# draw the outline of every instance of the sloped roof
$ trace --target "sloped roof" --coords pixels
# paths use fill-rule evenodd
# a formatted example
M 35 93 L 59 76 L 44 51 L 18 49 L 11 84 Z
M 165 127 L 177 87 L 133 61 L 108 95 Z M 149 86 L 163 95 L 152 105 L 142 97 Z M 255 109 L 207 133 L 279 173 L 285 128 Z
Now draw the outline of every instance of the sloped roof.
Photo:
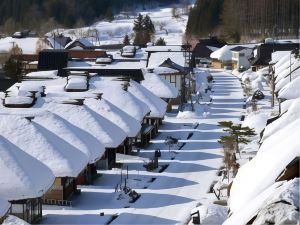
M 103 94 L 103 98 L 107 100 L 130 115 L 134 118 L 141 122 L 143 119 L 150 111 L 149 107 L 144 103 L 138 99 L 129 92 L 122 89 L 122 85 L 124 85 L 124 82 L 118 81 L 114 81 L 114 79 L 113 78 L 93 77 L 90 81 L 90 85 L 91 85 L 93 89 L 100 90 Z
M 76 177 L 84 169 L 88 162 L 88 157 L 80 151 L 72 146 L 55 134 L 35 122 L 31 122 L 27 119 L 18 116 L 8 115 L 0 115 L 0 121 L 1 125 L 0 134 L 1 135 L 24 151 L 48 166 L 52 171 L 56 177 Z
M 0 190 L 0 196 L 8 200 L 20 200 L 30 198 L 34 198 L 39 197 L 46 193 L 53 183 L 55 178 L 53 174 L 50 169 L 39 161 L 28 154 L 9 141 L 0 134 L 0 177 L 1 181 Z M 8 205 L 4 205 L 2 209 L 6 209 Z M 27 145 L 26 148 L 30 148 Z
M 160 52 L 156 53 L 151 53 L 148 63 L 148 68 L 153 68 L 158 67 L 167 60 L 169 59 L 170 60 L 176 64 L 182 67 L 185 67 L 185 61 L 184 52 Z
M 88 133 L 78 127 L 74 126 L 66 120 L 59 116 L 50 112 L 44 112 L 34 117 L 33 121 L 37 123 L 57 135 L 63 138 L 63 140 L 67 142 L 85 154 L 89 159 L 89 163 L 93 163 L 100 159 L 104 152 L 104 146 L 101 152 L 100 146 L 103 144 L 99 142 L 90 137 Z
M 70 42 L 66 45 L 65 44 L 65 49 L 69 49 L 73 47 L 74 45 L 74 48 L 77 42 L 80 46 L 87 47 L 92 47 L 94 46 L 89 40 L 85 38 L 80 38 L 82 39 L 76 39 Z
M 130 81 L 130 84 L 128 88 L 128 91 L 131 93 L 136 97 L 142 101 L 147 104 L 151 111 L 149 116 L 152 117 L 159 118 L 163 118 L 165 114 L 167 105 L 167 103 L 147 89 L 141 85 L 134 81 Z
M 47 104 L 46 108 L 50 111 L 58 115 L 73 124 L 88 132 L 98 139 L 102 143 L 103 143 L 106 148 L 115 148 L 119 146 L 123 142 L 126 137 L 126 135 L 122 130 L 99 114 L 91 109 L 85 105 L 63 104 L 59 103 L 62 99 L 57 98 L 58 103 L 54 101 Z
M 162 98 L 176 98 L 178 95 L 178 91 L 176 87 L 175 87 L 166 80 L 154 73 L 148 73 L 144 74 L 144 76 L 145 79 L 141 82 L 141 84 L 154 94 L 159 97 Z
M 104 99 L 98 100 L 90 98 L 91 99 L 86 99 L 84 103 L 89 107 L 97 112 L 98 112 L 107 119 L 109 120 L 116 125 L 126 133 L 128 137 L 136 137 L 139 132 L 141 128 L 141 126 L 140 122 L 135 119 L 116 106 Z

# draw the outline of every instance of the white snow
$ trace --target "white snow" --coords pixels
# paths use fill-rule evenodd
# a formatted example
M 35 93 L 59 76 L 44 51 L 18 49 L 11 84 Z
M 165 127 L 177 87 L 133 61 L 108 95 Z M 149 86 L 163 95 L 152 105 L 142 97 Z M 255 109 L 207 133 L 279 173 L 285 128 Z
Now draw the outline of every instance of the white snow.
M 147 104 L 150 109 L 150 117 L 159 118 L 163 118 L 166 112 L 167 103 L 154 94 L 150 91 L 138 83 L 132 80 L 130 82 L 130 86 L 128 87 L 128 91 L 134 95 L 137 98 Z
M 116 125 L 126 133 L 128 137 L 136 137 L 139 132 L 141 128 L 141 126 L 140 122 L 129 115 L 119 108 L 108 101 L 104 99 L 98 100 L 89 98 L 91 99 L 85 99 L 85 104 L 96 111 Z
M 39 38 L 20 38 L 5 37 L 7 38 L 0 39 L 0 52 L 2 53 L 6 53 L 10 51 L 13 47 L 13 46 L 17 46 L 22 49 L 22 53 L 25 54 L 36 54 L 36 51 L 38 46 L 37 41 L 38 43 Z
M 262 113 L 258 112 L 259 113 L 253 112 L 250 115 L 249 113 L 243 123 L 243 127 L 245 127 L 247 126 L 254 129 L 257 134 L 258 134 L 265 128 L 268 118 L 269 120 L 269 115 L 267 114 Z
M 255 196 L 247 202 L 247 204 L 240 208 L 232 215 L 227 219 L 223 225 L 230 225 L 245 224 L 251 220 L 255 216 L 259 213 L 259 215 L 253 224 L 263 224 L 268 221 L 261 221 L 267 219 L 270 223 L 275 217 L 282 219 L 279 223 L 277 220 L 275 224 L 288 224 L 289 220 L 291 217 L 295 220 L 293 222 L 297 221 L 297 213 L 292 211 L 290 206 L 289 211 L 285 211 L 285 208 L 280 205 L 279 201 L 286 201 L 295 206 L 299 208 L 299 179 L 294 179 L 294 180 L 282 182 L 277 182 L 267 188 L 267 189 Z M 263 211 L 269 206 L 276 203 L 279 204 L 279 208 L 275 210 Z M 257 223 L 259 219 L 262 223 Z M 299 211 L 298 213 L 298 220 L 299 218 Z
M 54 181 L 54 176 L 52 172 L 43 164 L 36 159 L 26 153 L 12 143 L 7 139 L 3 137 L 1 131 L 0 140 L 0 165 L 1 177 L 0 196 L 8 200 L 20 200 L 28 198 L 35 198 L 40 197 L 47 192 L 52 185 Z M 7 204 L 1 204 L 1 213 L 7 213 L 3 212 L 8 208 Z M 6 129 L 5 125 L 1 122 L 3 128 Z M 26 148 L 30 148 L 27 145 Z
M 41 79 L 52 79 L 57 78 L 57 74 L 58 72 L 57 70 L 54 70 L 50 71 L 41 71 L 33 72 L 26 74 L 26 77 L 30 78 Z
M 284 99 L 294 99 L 300 97 L 300 76 L 299 76 L 286 85 L 279 91 L 278 96 L 279 98 Z
M 8 218 L 6 218 L 2 224 L 3 225 L 30 225 L 30 224 L 22 220 L 15 216 L 11 215 L 9 215 Z
M 211 53 L 210 57 L 213 59 L 216 59 L 220 61 L 228 61 L 232 60 L 232 56 L 231 47 L 230 47 L 227 45 L 226 45 L 221 48 Z
M 227 218 L 227 207 L 214 204 L 210 204 L 208 205 L 203 205 L 196 208 L 192 210 L 192 213 L 199 211 L 200 215 L 200 223 L 204 225 L 215 225 L 219 224 L 221 225 Z
M 163 62 L 169 58 L 171 61 L 183 67 L 185 67 L 185 60 L 184 53 L 182 52 L 159 52 L 155 53 L 151 53 L 148 64 L 148 68 L 155 68 L 160 66 Z
M 28 121 L 27 119 L 16 116 L 3 115 L 0 116 L 1 126 L 0 134 L 24 151 L 48 166 L 52 171 L 56 177 L 76 177 L 84 169 L 88 162 L 87 156 L 72 146 L 55 134 L 36 123 Z
M 300 145 L 300 141 L 298 135 L 300 131 L 300 118 L 299 118 L 288 125 L 281 129 L 264 141 L 254 159 L 244 165 L 240 168 L 234 181 L 231 190 L 230 203 L 229 205 L 232 212 L 236 214 L 239 210 L 247 205 L 249 201 L 274 183 L 277 177 L 294 158 L 300 155 L 300 149 L 297 147 Z M 269 166 L 265 166 L 267 162 Z
M 67 83 L 65 87 L 68 90 L 86 90 L 88 86 L 87 85 L 87 78 L 82 76 L 72 76 L 68 78 Z
M 147 73 L 145 74 L 144 75 L 144 79 L 141 83 L 142 85 L 157 96 L 161 98 L 167 98 L 167 99 L 171 98 L 175 98 L 178 96 L 178 92 L 177 88 L 172 85 L 167 81 L 155 73 Z
M 21 96 L 8 96 L 10 97 L 6 97 L 5 100 L 4 99 L 6 105 L 19 105 L 23 104 L 25 105 L 29 105 L 33 103 L 33 98 L 29 97 Z
M 70 104 L 62 104 L 51 102 L 47 104 L 46 108 L 50 111 L 58 115 L 76 126 L 77 126 L 93 135 L 95 137 L 108 148 L 115 148 L 119 146 L 126 138 L 126 134 L 122 130 L 105 118 L 85 105 L 81 106 Z M 99 146 L 100 151 L 102 146 Z

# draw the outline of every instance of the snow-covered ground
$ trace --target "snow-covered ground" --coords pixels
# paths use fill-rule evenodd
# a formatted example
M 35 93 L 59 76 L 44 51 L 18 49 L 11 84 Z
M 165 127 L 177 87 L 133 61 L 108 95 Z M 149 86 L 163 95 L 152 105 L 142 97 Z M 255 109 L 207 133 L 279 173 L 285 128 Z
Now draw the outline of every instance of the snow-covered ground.
M 190 219 L 190 213 L 192 209 L 200 204 L 209 203 L 217 198 L 211 193 L 207 193 L 212 182 L 217 179 L 217 172 L 221 166 L 223 154 L 217 141 L 223 132 L 217 125 L 217 121 L 228 120 L 239 121 L 243 110 L 243 93 L 239 80 L 228 72 L 216 71 L 211 71 L 215 80 L 212 96 L 213 100 L 209 108 L 210 113 L 206 118 L 198 119 L 178 119 L 176 109 L 167 114 L 160 129 L 160 133 L 146 149 L 141 149 L 137 157 L 128 157 L 119 161 L 123 164 L 123 170 L 117 169 L 110 171 L 98 171 L 103 175 L 91 186 L 81 187 L 81 195 L 76 198 L 72 207 L 45 206 L 43 210 L 44 219 L 41 224 L 105 224 L 116 214 L 116 218 L 111 224 L 165 224 L 188 223 Z M 160 149 L 162 155 L 158 162 L 160 166 L 169 165 L 162 173 L 156 171 L 148 172 L 142 165 L 153 157 L 155 149 Z M 123 178 L 121 186 L 125 186 L 124 180 L 128 165 L 128 177 L 126 185 L 141 195 L 135 203 L 129 203 L 129 197 L 117 188 Z M 179 145 L 171 146 L 171 152 L 164 142 L 168 135 L 179 139 Z M 99 215 L 104 212 L 104 216 Z

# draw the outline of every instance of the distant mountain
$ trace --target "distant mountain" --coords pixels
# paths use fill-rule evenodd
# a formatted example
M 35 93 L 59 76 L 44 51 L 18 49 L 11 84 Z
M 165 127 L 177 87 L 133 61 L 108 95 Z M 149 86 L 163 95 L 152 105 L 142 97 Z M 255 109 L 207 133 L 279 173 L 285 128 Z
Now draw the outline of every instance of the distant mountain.
M 81 26 L 92 23 L 97 20 L 106 18 L 110 20 L 113 14 L 122 11 L 131 11 L 138 7 L 143 9 L 151 7 L 161 6 L 179 2 L 179 0 L 45 0 L 0 0 L 0 30 L 9 33 L 13 32 L 18 29 L 29 29 L 40 30 L 42 31 L 57 27 L 59 25 L 65 27 L 71 27 L 75 25 Z

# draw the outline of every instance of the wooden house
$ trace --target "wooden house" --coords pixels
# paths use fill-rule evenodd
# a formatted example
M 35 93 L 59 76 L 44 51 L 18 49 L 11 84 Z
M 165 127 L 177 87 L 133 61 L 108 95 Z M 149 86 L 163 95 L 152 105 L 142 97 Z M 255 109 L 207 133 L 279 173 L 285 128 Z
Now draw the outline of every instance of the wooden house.
M 215 37 L 212 37 L 208 38 L 204 38 L 199 40 L 199 41 L 194 48 L 192 52 L 192 63 L 193 67 L 195 67 L 204 59 L 209 59 L 212 52 L 224 46 L 227 43 L 220 40 Z
M 212 53 L 211 53 L 210 57 L 212 60 L 211 68 L 212 67 L 217 69 L 226 68 L 231 69 L 232 67 L 232 55 L 231 48 L 227 45 L 226 45 L 221 48 L 217 50 Z
M 54 179 L 54 175 L 49 168 L 22 150 L 7 139 L 0 135 L 0 149 L 1 147 L 0 156 L 1 154 L 0 160 L 1 180 L 0 195 L 6 199 L 12 204 L 9 210 L 9 214 L 14 215 L 30 223 L 36 223 L 40 221 L 42 217 L 42 195 L 47 192 L 53 183 Z M 2 218 L 6 215 L 2 213 Z

